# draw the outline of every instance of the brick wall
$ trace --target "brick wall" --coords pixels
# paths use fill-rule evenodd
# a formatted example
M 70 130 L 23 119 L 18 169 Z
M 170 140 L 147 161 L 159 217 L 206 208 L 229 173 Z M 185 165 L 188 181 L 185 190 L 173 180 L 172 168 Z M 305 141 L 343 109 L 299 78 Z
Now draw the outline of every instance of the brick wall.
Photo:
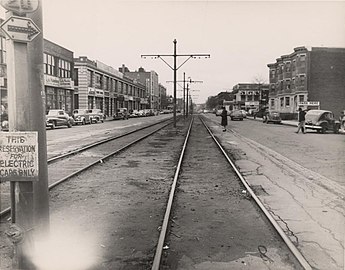
M 313 101 L 320 101 L 321 109 L 334 111 L 333 112 L 338 119 L 341 111 L 345 109 L 345 49 L 317 48 L 312 48 L 310 55 L 310 64 L 308 83 L 308 100 Z

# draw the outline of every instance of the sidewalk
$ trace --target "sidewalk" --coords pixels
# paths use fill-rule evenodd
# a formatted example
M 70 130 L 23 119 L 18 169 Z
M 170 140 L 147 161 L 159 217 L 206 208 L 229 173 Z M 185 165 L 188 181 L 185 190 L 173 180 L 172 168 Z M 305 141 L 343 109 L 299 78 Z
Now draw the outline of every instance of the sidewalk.
M 295 120 L 282 120 L 281 124 L 286 125 L 296 127 L 298 126 L 298 122 Z M 247 119 L 253 120 L 260 121 L 262 122 L 263 120 L 262 118 L 258 118 L 254 119 L 255 118 L 251 116 L 247 116 Z M 339 133 L 340 134 L 344 134 L 345 136 L 345 130 L 341 130 L 340 128 Z

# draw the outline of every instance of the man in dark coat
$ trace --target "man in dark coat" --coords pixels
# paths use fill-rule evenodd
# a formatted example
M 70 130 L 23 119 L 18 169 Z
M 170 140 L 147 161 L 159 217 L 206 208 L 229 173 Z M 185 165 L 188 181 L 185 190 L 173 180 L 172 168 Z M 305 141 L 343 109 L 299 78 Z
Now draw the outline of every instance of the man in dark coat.
M 298 116 L 298 122 L 299 120 L 298 128 L 296 132 L 297 133 L 299 133 L 300 128 L 303 134 L 307 133 L 306 132 L 305 127 L 305 116 L 306 112 L 301 109 L 303 108 L 299 108 L 298 111 L 299 111 Z
M 227 111 L 225 107 L 222 107 L 223 110 L 221 114 L 221 125 L 224 127 L 223 132 L 227 131 L 226 130 L 227 122 Z

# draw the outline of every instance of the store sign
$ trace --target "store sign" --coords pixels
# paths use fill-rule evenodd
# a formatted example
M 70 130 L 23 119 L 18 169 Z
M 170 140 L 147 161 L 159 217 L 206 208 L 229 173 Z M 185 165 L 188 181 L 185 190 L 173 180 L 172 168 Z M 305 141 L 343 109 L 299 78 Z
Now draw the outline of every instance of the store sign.
M 59 86 L 63 88 L 69 89 L 73 89 L 74 87 L 74 80 L 73 82 L 71 78 L 59 78 L 60 82 L 59 83 L 60 85 Z
M 39 2 L 38 0 L 1 0 L 0 3 L 6 10 L 12 11 L 17 13 L 21 15 L 23 15 L 27 13 L 31 13 L 37 10 Z
M 104 95 L 104 91 L 99 89 L 95 89 L 95 93 L 97 97 L 103 97 Z
M 256 101 L 252 102 L 245 102 L 245 106 L 258 106 L 259 105 L 259 101 Z
M 303 101 L 299 102 L 299 106 L 319 106 L 320 104 L 320 102 L 318 101 L 304 101 L 302 102 Z
M 74 85 L 74 83 L 71 78 L 61 78 L 49 75 L 44 74 L 44 84 L 47 86 L 57 87 L 69 89 L 73 89 Z
M 44 84 L 48 86 L 59 87 L 60 85 L 60 79 L 57 77 L 44 74 Z
M 0 132 L 0 181 L 31 181 L 38 180 L 38 132 Z
M 90 87 L 88 89 L 88 94 L 90 95 L 94 95 L 95 93 L 95 89 Z

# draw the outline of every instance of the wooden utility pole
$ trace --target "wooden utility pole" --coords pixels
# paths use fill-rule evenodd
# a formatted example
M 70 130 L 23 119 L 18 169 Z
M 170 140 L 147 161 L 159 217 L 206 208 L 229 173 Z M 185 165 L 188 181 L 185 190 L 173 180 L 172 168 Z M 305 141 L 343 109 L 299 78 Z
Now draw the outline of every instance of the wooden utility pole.
M 15 257 L 13 263 L 13 269 L 34 269 L 26 251 L 34 249 L 34 239 L 49 231 L 48 175 L 46 137 L 45 116 L 43 104 L 44 94 L 43 69 L 43 45 L 42 22 L 42 11 L 41 0 L 1 1 L 2 6 L 8 10 L 7 19 L 1 26 L 2 30 L 8 35 L 7 46 L 8 109 L 9 119 L 9 132 L 7 136 L 1 138 L 3 142 L 17 149 L 30 149 L 30 153 L 23 151 L 16 156 L 15 154 L 0 153 L 1 159 L 7 160 L 8 167 L 3 168 L 6 173 L 5 179 L 11 182 L 11 211 L 13 225 L 8 233 L 15 246 Z M 22 162 L 13 163 L 19 158 Z
M 177 47 L 177 41 L 175 38 L 173 42 L 174 44 L 174 54 L 172 55 L 158 54 L 160 55 L 141 55 L 142 58 L 151 57 L 155 58 L 159 58 L 173 70 L 174 74 L 174 97 L 173 101 L 174 107 L 173 106 L 174 122 L 174 126 L 176 129 L 176 84 L 177 70 L 185 63 L 191 58 L 202 58 L 200 57 L 210 58 L 210 54 L 184 54 L 178 55 L 176 45 Z M 172 57 L 174 58 L 174 62 L 173 67 L 166 62 L 163 58 L 164 57 Z M 181 57 L 180 56 L 184 57 L 188 57 L 187 58 L 182 64 L 177 67 L 177 57 Z

